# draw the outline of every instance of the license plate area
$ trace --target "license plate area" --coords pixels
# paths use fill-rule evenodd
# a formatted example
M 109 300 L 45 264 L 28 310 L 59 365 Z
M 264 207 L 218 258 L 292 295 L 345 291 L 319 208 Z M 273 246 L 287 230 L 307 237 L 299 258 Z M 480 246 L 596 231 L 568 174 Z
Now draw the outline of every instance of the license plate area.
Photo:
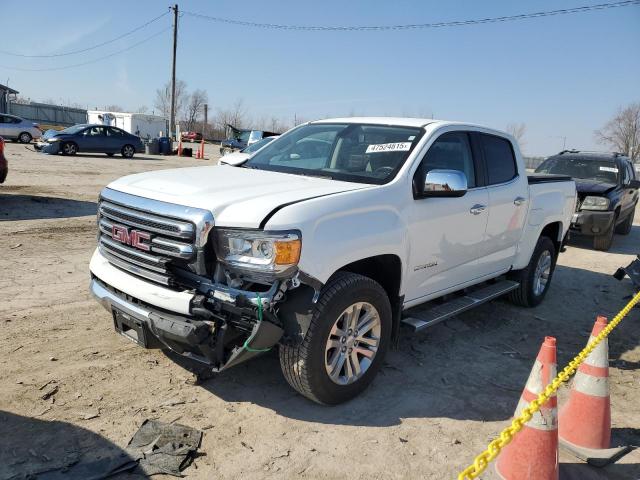
M 115 330 L 126 338 L 141 346 L 148 348 L 148 342 L 145 322 L 132 317 L 126 313 L 113 308 L 112 310 Z

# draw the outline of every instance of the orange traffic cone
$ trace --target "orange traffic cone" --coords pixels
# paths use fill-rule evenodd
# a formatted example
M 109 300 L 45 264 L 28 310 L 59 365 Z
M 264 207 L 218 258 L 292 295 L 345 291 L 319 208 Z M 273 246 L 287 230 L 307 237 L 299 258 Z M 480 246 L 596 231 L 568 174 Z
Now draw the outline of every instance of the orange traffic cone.
M 558 438 L 557 415 L 557 399 L 554 394 L 532 417 L 501 452 L 497 459 L 496 470 L 498 476 L 504 480 L 558 480 Z M 518 404 L 514 416 L 518 417 L 526 406 L 539 395 L 556 375 L 557 366 L 556 361 L 556 338 L 546 336 Z
M 204 159 L 204 150 L 205 146 L 204 139 L 201 140 L 200 150 L 200 154 L 199 158 L 202 159 Z
M 609 392 L 608 342 L 605 337 L 579 367 L 572 384 L 569 400 L 560 411 L 559 420 L 559 434 L 561 446 L 578 457 L 594 465 L 603 466 L 627 452 L 629 447 L 610 448 L 611 428 L 610 396 Z M 589 341 L 593 342 L 595 338 L 607 325 L 607 318 L 603 316 L 598 316 L 593 328 Z
M 178 145 L 178 149 L 177 154 L 178 156 L 182 156 L 182 142 L 180 138 Z

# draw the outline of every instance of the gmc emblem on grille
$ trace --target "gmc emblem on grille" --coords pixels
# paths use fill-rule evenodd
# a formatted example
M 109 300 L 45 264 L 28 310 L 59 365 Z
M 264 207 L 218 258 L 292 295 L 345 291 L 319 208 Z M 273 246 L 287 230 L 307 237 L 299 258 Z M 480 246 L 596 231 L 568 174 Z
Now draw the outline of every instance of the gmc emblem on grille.
M 144 251 L 150 251 L 150 247 L 149 243 L 144 243 L 145 240 L 149 241 L 151 237 L 149 233 L 131 229 L 131 230 L 123 226 L 114 224 L 112 227 L 112 239 L 121 243 L 126 244 Z

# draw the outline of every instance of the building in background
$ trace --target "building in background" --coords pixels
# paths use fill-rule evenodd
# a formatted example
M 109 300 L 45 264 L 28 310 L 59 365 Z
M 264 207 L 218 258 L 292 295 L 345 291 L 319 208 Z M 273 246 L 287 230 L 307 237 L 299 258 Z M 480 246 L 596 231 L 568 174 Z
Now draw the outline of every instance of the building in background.
M 0 84 L 0 113 L 10 113 L 8 109 L 9 107 L 9 95 L 17 95 L 19 92 L 7 86 Z

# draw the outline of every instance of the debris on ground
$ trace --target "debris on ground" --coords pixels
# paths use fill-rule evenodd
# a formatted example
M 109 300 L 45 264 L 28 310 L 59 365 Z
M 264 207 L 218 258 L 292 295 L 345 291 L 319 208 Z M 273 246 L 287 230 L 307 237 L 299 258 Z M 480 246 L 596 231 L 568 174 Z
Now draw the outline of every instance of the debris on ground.
M 137 460 L 139 468 L 147 475 L 162 473 L 178 476 L 182 476 L 180 472 L 190 465 L 201 442 L 203 433 L 196 429 L 175 423 L 169 424 L 154 420 L 145 420 L 126 447 L 126 451 Z

